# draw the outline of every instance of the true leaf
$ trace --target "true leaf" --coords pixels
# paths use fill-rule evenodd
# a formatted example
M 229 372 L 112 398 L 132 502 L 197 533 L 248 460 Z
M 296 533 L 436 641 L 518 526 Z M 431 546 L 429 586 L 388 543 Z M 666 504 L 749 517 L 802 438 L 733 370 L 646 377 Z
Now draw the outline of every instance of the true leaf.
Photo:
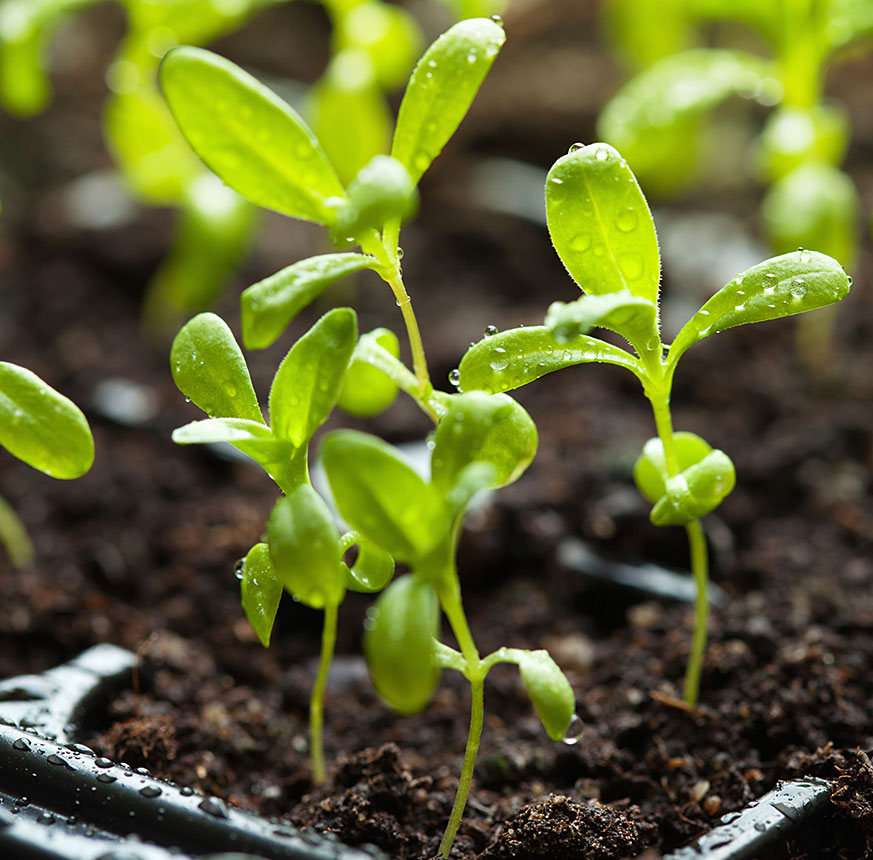
M 270 346 L 281 334 L 298 313 L 335 281 L 349 274 L 369 268 L 374 269 L 377 265 L 375 259 L 366 255 L 354 253 L 324 255 L 305 259 L 283 269 L 246 289 L 241 296 L 242 331 L 244 345 L 250 349 L 260 349 Z
M 594 295 L 624 291 L 653 303 L 657 302 L 660 273 L 660 260 L 656 234 L 650 211 L 634 176 L 624 159 L 610 145 L 599 143 L 574 149 L 555 163 L 549 172 L 546 183 L 546 209 L 549 230 L 555 249 L 571 276 L 584 292 Z
M 337 400 L 346 371 L 357 341 L 356 314 L 349 308 L 337 308 L 327 313 L 305 334 L 290 349 L 275 375 L 269 398 L 271 428 L 275 436 L 298 446 L 304 445 L 327 418 Z
M 181 131 L 199 157 L 230 186 L 256 204 L 296 217 L 331 226 L 335 220 L 335 208 L 345 200 L 344 190 L 312 132 L 294 110 L 274 93 L 236 65 L 210 51 L 186 46 L 174 48 L 165 56 L 160 68 L 161 86 Z
M 575 696 L 567 678 L 546 650 L 522 651 L 518 663 L 521 677 L 527 693 L 550 738 L 562 741 L 575 713 Z
M 316 608 L 339 604 L 345 592 L 345 574 L 341 560 L 341 549 L 338 533 L 329 509 L 315 490 L 309 484 L 301 484 L 289 496 L 278 499 L 267 522 L 267 542 L 277 576 L 287 590 L 306 605 Z
M 493 393 L 513 390 L 556 370 L 581 363 L 598 362 L 613 364 L 627 368 L 636 374 L 640 373 L 639 365 L 634 357 L 621 348 L 589 336 L 580 336 L 566 342 L 559 341 L 551 330 L 542 325 L 509 330 L 480 341 L 470 348 L 464 356 L 459 367 L 459 384 L 462 391 L 481 390 Z
M 480 391 L 472 391 L 452 397 L 446 413 L 438 424 L 435 434 L 431 465 L 433 484 L 444 492 L 450 490 L 466 467 L 475 462 L 486 462 L 494 467 L 492 487 L 503 486 L 517 479 L 533 459 L 537 446 L 537 432 L 533 421 L 522 406 L 505 394 L 490 394 Z
M 439 681 L 440 670 L 434 659 L 433 652 L 439 624 L 439 604 L 433 587 L 410 574 L 394 581 L 379 597 L 369 615 L 363 646 L 373 685 L 381 697 L 396 711 L 403 714 L 417 713 L 428 704 Z
M 403 164 L 416 184 L 458 127 L 505 40 L 505 34 L 498 24 L 488 19 L 480 18 L 461 21 L 442 35 L 429 47 L 414 69 L 401 104 L 390 154 Z
M 94 460 L 94 443 L 87 420 L 75 404 L 51 387 L 30 370 L 8 362 L 0 362 L 0 444 L 16 457 L 34 468 L 55 478 L 70 479 L 79 477 L 89 470 Z
M 241 418 L 260 423 L 264 423 L 244 357 L 230 329 L 222 319 L 213 313 L 202 313 L 191 319 L 179 332 L 173 342 L 170 359 L 173 378 L 181 392 L 211 417 Z
M 772 258 L 754 266 L 735 278 L 715 294 L 686 324 L 675 338 L 668 354 L 669 363 L 675 363 L 689 347 L 710 334 L 717 333 L 738 325 L 780 318 L 833 304 L 848 295 L 851 280 L 839 263 L 831 257 L 817 252 L 803 250 Z
M 322 460 L 340 514 L 354 529 L 400 561 L 412 562 L 424 555 L 444 536 L 450 524 L 448 514 L 436 490 L 424 481 L 407 461 L 391 446 L 375 437 L 355 431 L 338 431 L 328 435 L 323 443 Z
M 259 543 L 254 546 L 245 557 L 242 568 L 240 585 L 241 591 L 241 604 L 250 623 L 263 646 L 268 648 L 283 588 L 276 572 L 266 543 Z
M 398 389 L 397 384 L 381 370 L 360 358 L 360 340 L 356 349 L 344 380 L 338 402 L 339 407 L 348 413 L 361 417 L 371 417 L 385 410 L 395 399 Z M 399 340 L 394 332 L 386 328 L 378 328 L 360 338 L 369 338 L 383 350 L 397 360 L 400 353 Z

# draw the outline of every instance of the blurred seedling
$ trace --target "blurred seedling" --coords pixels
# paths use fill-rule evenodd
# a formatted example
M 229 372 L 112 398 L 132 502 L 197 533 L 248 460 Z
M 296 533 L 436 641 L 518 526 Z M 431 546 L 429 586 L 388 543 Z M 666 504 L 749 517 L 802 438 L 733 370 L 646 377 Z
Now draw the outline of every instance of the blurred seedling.
M 588 146 L 577 144 L 551 167 L 546 182 L 546 205 L 548 225 L 554 247 L 571 277 L 585 294 L 573 303 L 554 302 L 542 326 L 509 330 L 487 337 L 471 347 L 461 362 L 457 378 L 462 391 L 508 392 L 560 368 L 593 361 L 625 367 L 638 378 L 653 410 L 657 436 L 647 442 L 633 472 L 639 490 L 653 505 L 649 518 L 657 526 L 681 525 L 686 529 L 696 590 L 695 628 L 684 684 L 684 698 L 690 705 L 697 703 L 707 632 L 708 608 L 708 553 L 701 518 L 716 508 L 735 486 L 735 469 L 729 457 L 692 433 L 674 432 L 670 406 L 673 377 L 679 360 L 696 342 L 735 326 L 779 318 L 831 305 L 847 295 L 852 281 L 837 260 L 815 251 L 798 251 L 769 259 L 736 276 L 696 312 L 669 345 L 662 343 L 659 322 L 660 257 L 653 219 L 640 189 L 625 159 L 610 145 L 599 143 Z M 618 333 L 628 342 L 630 350 L 586 334 L 595 326 Z

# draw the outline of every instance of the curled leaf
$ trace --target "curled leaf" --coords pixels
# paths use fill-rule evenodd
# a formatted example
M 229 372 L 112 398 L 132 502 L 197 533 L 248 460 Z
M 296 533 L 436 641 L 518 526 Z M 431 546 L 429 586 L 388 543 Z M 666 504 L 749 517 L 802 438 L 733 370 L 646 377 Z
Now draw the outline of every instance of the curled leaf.
M 521 651 L 518 661 L 521 677 L 527 693 L 540 719 L 550 738 L 554 740 L 563 740 L 575 713 L 575 696 L 567 678 L 546 650 Z

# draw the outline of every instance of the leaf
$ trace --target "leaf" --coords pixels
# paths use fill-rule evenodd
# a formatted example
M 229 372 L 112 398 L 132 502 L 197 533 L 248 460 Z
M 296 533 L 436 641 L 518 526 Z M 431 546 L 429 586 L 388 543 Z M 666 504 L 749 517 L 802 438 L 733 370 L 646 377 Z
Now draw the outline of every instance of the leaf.
M 358 539 L 358 555 L 351 569 L 347 571 L 346 584 L 349 589 L 359 592 L 370 593 L 381 591 L 391 580 L 394 574 L 395 567 L 393 558 L 388 554 L 372 543 L 363 539 Z
M 658 309 L 651 301 L 634 296 L 625 291 L 602 295 L 584 296 L 571 303 L 555 302 L 550 306 L 544 324 L 554 333 L 556 340 L 563 343 L 585 334 L 593 327 L 605 328 L 623 336 L 634 346 L 639 354 L 660 344 L 658 328 Z
M 648 501 L 655 503 L 665 492 L 668 472 L 663 444 L 660 438 L 654 437 L 647 441 L 634 467 L 634 480 L 639 490 Z M 696 434 L 685 431 L 672 433 L 678 468 L 680 472 L 703 460 L 713 449 L 706 441 Z
M 571 276 L 584 292 L 594 295 L 624 291 L 653 303 L 657 303 L 660 274 L 660 259 L 654 225 L 647 203 L 626 161 L 610 145 L 599 143 L 574 149 L 555 163 L 549 172 L 546 183 L 546 208 L 549 231 L 557 253 Z
M 216 418 L 196 421 L 190 423 L 173 431 L 172 437 L 175 444 L 214 444 L 222 442 L 251 441 L 273 441 L 272 431 L 262 423 L 245 419 L 227 418 Z
M 274 377 L 269 399 L 271 428 L 274 435 L 299 447 L 305 445 L 327 418 L 338 398 L 342 383 L 357 341 L 356 314 L 349 308 L 337 308 L 324 315 L 290 349 Z
M 865 0 L 831 0 L 826 4 L 827 10 L 825 32 L 828 41 L 832 48 L 838 48 L 873 34 L 873 6 Z
M 456 395 L 450 400 L 447 411 L 438 424 L 435 434 L 431 465 L 433 485 L 445 493 L 451 490 L 467 466 L 482 461 L 494 467 L 490 487 L 505 486 L 518 478 L 532 461 L 537 449 L 537 433 L 534 423 L 526 411 L 508 395 L 474 391 Z
M 71 479 L 79 477 L 89 471 L 94 459 L 94 444 L 89 425 L 84 415 L 74 403 L 51 387 L 32 371 L 9 362 L 0 362 L 0 444 L 14 456 L 36 469 L 57 479 Z
M 385 410 L 394 402 L 398 389 L 397 384 L 381 370 L 360 358 L 360 350 L 357 346 L 343 383 L 338 404 L 344 411 L 359 417 L 371 417 Z M 369 338 L 382 349 L 396 359 L 400 351 L 399 340 L 394 332 L 386 328 L 379 328 L 361 336 L 361 340 Z
M 442 150 L 462 120 L 505 40 L 505 33 L 500 25 L 486 18 L 473 18 L 456 24 L 436 40 L 420 59 L 411 76 L 400 107 L 390 154 L 404 165 L 415 185 Z
M 407 461 L 391 446 L 376 437 L 355 431 L 338 431 L 328 435 L 323 443 L 322 461 L 340 514 L 355 530 L 399 561 L 413 563 L 428 552 L 445 536 L 450 524 L 449 516 L 436 490 L 424 481 Z
M 413 714 L 422 710 L 430 700 L 439 682 L 440 670 L 434 659 L 433 650 L 439 627 L 439 604 L 433 587 L 410 574 L 396 580 L 381 594 L 369 615 L 363 642 L 365 654 L 374 688 L 391 708 L 402 714 Z
M 290 216 L 331 226 L 335 220 L 335 207 L 345 201 L 344 190 L 312 132 L 294 110 L 274 93 L 236 65 L 210 51 L 186 46 L 174 48 L 166 54 L 160 68 L 160 83 L 171 110 L 183 134 L 196 153 L 226 183 L 252 202 Z
M 551 330 L 543 326 L 537 326 L 508 330 L 483 339 L 470 348 L 464 356 L 459 366 L 461 391 L 482 390 L 493 393 L 513 390 L 556 370 L 582 363 L 597 362 L 613 364 L 624 367 L 638 375 L 642 372 L 635 358 L 624 350 L 593 337 L 581 336 L 566 342 L 560 342 Z
M 318 609 L 340 604 L 345 592 L 345 572 L 341 560 L 342 551 L 336 527 L 327 505 L 310 485 L 302 484 L 285 497 L 279 499 L 274 506 L 267 523 L 267 542 L 277 576 L 287 590 L 305 605 Z
M 818 252 L 803 250 L 772 258 L 754 266 L 732 280 L 705 303 L 681 330 L 673 342 L 668 354 L 668 362 L 673 365 L 690 346 L 712 333 L 717 333 L 738 325 L 780 318 L 833 304 L 847 296 L 852 281 L 836 260 Z
M 518 662 L 521 678 L 527 693 L 545 729 L 552 740 L 563 740 L 575 713 L 575 695 L 571 686 L 565 675 L 551 657 L 546 650 L 520 651 Z
M 258 543 L 250 550 L 244 560 L 241 575 L 241 604 L 248 620 L 264 647 L 268 647 L 282 593 L 283 587 L 277 575 L 266 543 Z
M 358 271 L 377 268 L 377 261 L 370 256 L 354 253 L 342 253 L 317 256 L 300 261 L 249 287 L 242 293 L 241 302 L 243 342 L 248 349 L 263 349 L 275 342 L 295 316 L 336 280 Z
M 170 360 L 173 378 L 180 391 L 211 417 L 241 418 L 260 423 L 264 423 L 244 357 L 230 329 L 222 319 L 213 313 L 202 313 L 191 319 L 177 334 L 172 346 Z

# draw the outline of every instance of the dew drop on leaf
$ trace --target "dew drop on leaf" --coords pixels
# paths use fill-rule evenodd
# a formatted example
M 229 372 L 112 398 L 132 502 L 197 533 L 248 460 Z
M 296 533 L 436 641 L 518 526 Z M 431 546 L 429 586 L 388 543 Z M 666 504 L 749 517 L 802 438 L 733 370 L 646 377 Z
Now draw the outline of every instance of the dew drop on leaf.
M 492 324 L 486 326 L 483 333 L 485 337 L 492 337 L 498 333 L 498 328 Z
M 576 152 L 584 148 L 585 148 L 585 144 L 580 142 L 574 142 L 569 148 L 568 153 L 571 154 Z
M 570 246 L 572 250 L 580 252 L 586 251 L 591 246 L 591 237 L 589 233 L 584 233 L 584 232 L 575 235 L 570 241 Z
M 458 368 L 454 368 L 448 375 L 449 382 L 455 387 L 459 387 L 460 383 L 460 372 Z
M 633 208 L 628 207 L 617 214 L 615 219 L 615 223 L 618 230 L 622 232 L 630 232 L 634 230 L 638 223 L 638 216 L 636 212 Z
M 245 558 L 240 558 L 236 563 L 234 567 L 234 574 L 237 579 L 242 580 L 245 567 Z
M 800 262 L 804 263 L 808 263 L 812 260 L 812 255 L 809 251 L 802 248 L 797 248 L 800 253 Z
M 490 16 L 490 20 L 494 23 L 501 27 L 505 26 L 503 20 L 501 16 L 497 14 Z
M 597 148 L 595 155 L 596 160 L 600 162 L 604 162 L 608 160 L 610 156 L 609 150 L 605 147 L 602 146 Z
M 576 745 L 580 740 L 584 731 L 584 724 L 578 715 L 574 714 L 571 719 L 563 736 L 562 741 L 568 745 Z
M 806 283 L 803 278 L 797 277 L 792 282 L 790 290 L 791 296 L 796 299 L 802 299 L 806 294 L 807 290 Z

